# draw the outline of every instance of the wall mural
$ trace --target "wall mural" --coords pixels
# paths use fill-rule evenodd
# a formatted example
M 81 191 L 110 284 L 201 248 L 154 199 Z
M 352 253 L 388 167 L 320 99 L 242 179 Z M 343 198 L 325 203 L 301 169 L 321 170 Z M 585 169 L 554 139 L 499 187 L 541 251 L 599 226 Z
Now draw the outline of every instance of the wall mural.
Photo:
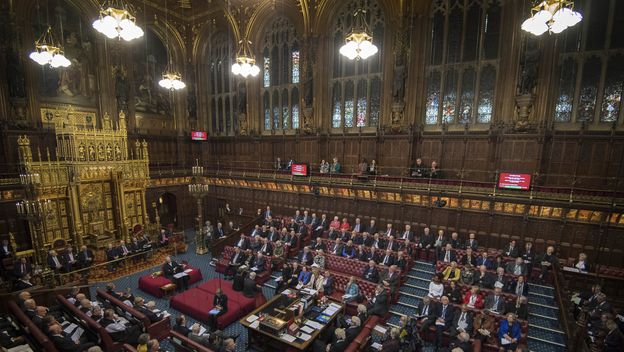
M 170 116 L 172 115 L 171 105 L 168 91 L 160 87 L 158 83 L 167 64 L 167 51 L 161 40 L 150 30 L 146 30 L 145 35 L 144 42 L 133 51 L 133 72 L 136 83 L 134 87 L 135 93 L 135 98 L 134 103 L 136 111 L 160 114 Z
M 46 20 L 52 25 L 55 38 L 63 43 L 65 55 L 72 63 L 68 68 L 56 69 L 46 66 L 41 68 L 40 81 L 40 93 L 43 101 L 65 103 L 87 106 L 96 104 L 95 94 L 97 90 L 93 33 L 92 26 L 79 16 L 78 11 L 64 1 L 50 0 L 46 7 L 42 6 L 38 15 L 41 19 L 33 21 L 37 38 L 46 27 Z

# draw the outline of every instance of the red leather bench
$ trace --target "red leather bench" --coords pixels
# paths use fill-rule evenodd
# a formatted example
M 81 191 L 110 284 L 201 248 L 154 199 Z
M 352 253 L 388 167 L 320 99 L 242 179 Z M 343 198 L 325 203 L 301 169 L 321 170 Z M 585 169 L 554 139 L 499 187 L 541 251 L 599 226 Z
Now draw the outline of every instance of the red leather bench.
M 172 330 L 171 329 L 169 339 L 171 344 L 174 345 L 175 351 L 192 352 L 215 352 L 215 351 L 192 340 L 176 331 Z
M 122 311 L 128 313 L 141 322 L 145 331 L 150 334 L 151 337 L 160 340 L 165 339 L 168 335 L 171 325 L 169 318 L 164 318 L 157 322 L 152 323 L 149 318 L 139 311 L 125 304 L 102 289 L 97 289 L 96 292 L 97 297 L 108 302 Z

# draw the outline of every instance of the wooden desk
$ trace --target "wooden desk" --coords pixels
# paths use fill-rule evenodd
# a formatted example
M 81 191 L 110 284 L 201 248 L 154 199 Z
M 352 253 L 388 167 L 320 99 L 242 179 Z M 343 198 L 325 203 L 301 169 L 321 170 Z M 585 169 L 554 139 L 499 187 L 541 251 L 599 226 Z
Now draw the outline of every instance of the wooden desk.
M 248 346 L 253 346 L 255 349 L 263 351 L 302 351 L 307 350 L 321 333 L 329 327 L 333 326 L 334 321 L 344 310 L 344 304 L 335 302 L 330 302 L 339 305 L 340 309 L 332 315 L 329 321 L 320 329 L 314 329 L 309 340 L 305 341 L 298 338 L 294 342 L 289 342 L 283 339 L 278 335 L 261 329 L 252 327 L 252 323 L 247 322 L 247 318 L 253 315 L 259 316 L 263 313 L 270 313 L 275 308 L 290 304 L 283 304 L 292 301 L 285 295 L 278 294 L 265 304 L 239 320 L 240 324 L 247 328 L 248 334 Z M 305 322 L 312 312 L 308 310 L 308 313 L 304 313 L 304 317 L 301 321 Z

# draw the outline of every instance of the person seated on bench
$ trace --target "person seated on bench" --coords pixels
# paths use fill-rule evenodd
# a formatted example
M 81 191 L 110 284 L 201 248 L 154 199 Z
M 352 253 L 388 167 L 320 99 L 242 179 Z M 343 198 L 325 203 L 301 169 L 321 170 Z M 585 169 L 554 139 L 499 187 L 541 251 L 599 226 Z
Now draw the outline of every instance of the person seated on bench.
M 233 278 L 234 274 L 237 270 L 238 266 L 239 267 L 245 262 L 246 258 L 245 254 L 242 252 L 241 247 L 235 247 L 234 252 L 232 255 L 227 267 L 225 275 L 225 280 Z
M 31 277 L 29 273 L 25 273 L 14 283 L 13 288 L 14 291 L 20 291 L 26 289 L 27 289 L 33 286 L 32 282 L 30 281 Z
M 368 281 L 372 282 L 376 282 L 375 283 L 379 281 L 379 272 L 376 266 L 376 265 L 375 261 L 371 260 L 370 260 L 368 265 L 365 269 L 363 274 L 363 278 Z
M 265 265 L 266 261 L 263 254 L 259 252 L 258 252 L 256 256 L 254 257 L 252 262 L 250 262 L 250 270 L 257 273 L 261 273 L 266 270 L 265 269 Z
M 349 280 L 346 286 L 344 291 L 345 293 L 342 297 L 342 301 L 346 304 L 353 301 L 361 299 L 360 298 L 360 289 L 357 283 L 355 276 L 350 276 Z
M 163 266 L 163 273 L 166 278 L 172 281 L 176 284 L 176 290 L 184 290 L 188 289 L 189 276 L 185 274 L 180 277 L 176 278 L 173 276 L 184 271 L 185 270 L 183 266 L 172 260 L 170 256 L 167 256 L 165 264 Z
M 150 307 L 152 302 L 145 303 L 144 298 L 140 297 L 136 297 L 134 303 L 134 308 L 145 315 L 152 323 L 159 321 L 163 318 L 162 316 L 154 312 L 153 311 L 153 307 Z
M 55 324 L 49 327 L 49 332 L 51 339 L 60 352 L 66 352 L 85 351 L 96 344 L 89 342 L 82 343 L 78 342 L 75 342 L 69 337 L 65 334 L 60 324 Z
M 62 258 L 60 258 L 55 250 L 50 250 L 47 259 L 48 266 L 54 271 L 57 273 L 60 271 L 64 268 L 62 262 L 61 263 Z
M 186 326 L 187 320 L 186 322 L 186 317 L 184 314 L 180 314 L 175 318 L 175 323 L 173 327 L 173 330 L 185 336 L 187 336 L 191 333 L 191 329 L 190 329 Z
M 244 280 L 243 293 L 243 295 L 249 298 L 251 298 L 255 297 L 257 293 L 262 292 L 261 290 L 261 286 L 257 284 L 256 284 L 255 280 L 256 276 L 256 272 L 252 272 L 248 275 L 250 276 Z
M 311 276 L 311 273 L 307 271 L 307 267 L 306 266 L 302 266 L 301 271 L 298 276 L 298 282 L 297 287 L 302 287 L 306 285 L 307 285 L 310 280 Z
M 244 282 L 247 275 L 246 266 L 242 266 L 237 269 L 237 272 L 233 280 L 232 287 L 234 291 L 242 291 L 244 286 Z
M 138 341 L 138 338 L 141 332 L 139 326 L 124 323 L 118 316 L 116 316 L 113 309 L 106 309 L 104 313 L 104 317 L 99 322 L 111 336 L 112 339 L 116 342 L 128 343 L 132 345 L 136 345 Z
M 322 249 L 318 249 L 317 251 L 317 255 L 315 256 L 314 257 L 314 261 L 313 259 L 314 264 L 318 265 L 321 269 L 324 269 L 325 267 L 325 263 L 326 259 L 324 255 L 324 251 Z
M 213 308 L 209 312 L 207 324 L 208 324 L 209 331 L 213 331 L 217 330 L 217 321 L 218 317 L 228 312 L 228 298 L 223 292 L 221 288 L 218 288 L 215 295 L 213 299 Z
M 383 317 L 388 311 L 388 299 L 385 287 L 380 283 L 376 288 L 372 297 L 368 297 L 369 304 L 367 308 L 369 315 L 377 315 Z
M 196 323 L 191 326 L 191 331 L 188 335 L 188 338 L 193 341 L 203 346 L 210 348 L 210 342 L 209 335 L 204 334 L 200 334 L 201 329 L 201 325 L 197 323 Z
M 512 350 L 512 351 L 516 349 L 518 342 L 521 337 L 521 328 L 520 324 L 516 321 L 514 313 L 508 313 L 506 319 L 501 321 L 500 323 L 498 335 L 502 349 L 506 351 Z

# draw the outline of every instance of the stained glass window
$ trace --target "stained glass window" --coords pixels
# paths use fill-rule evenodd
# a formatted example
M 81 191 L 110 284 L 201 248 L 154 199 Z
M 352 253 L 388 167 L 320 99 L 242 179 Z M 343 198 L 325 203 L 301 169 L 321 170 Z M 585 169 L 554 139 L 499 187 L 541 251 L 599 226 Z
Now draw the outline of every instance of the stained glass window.
M 367 103 L 367 85 L 366 81 L 362 80 L 358 82 L 357 95 L 357 108 L 356 123 L 356 127 L 366 127 Z
M 576 81 L 576 63 L 571 57 L 562 62 L 559 83 L 559 96 L 556 103 L 555 111 L 555 115 L 554 117 L 556 122 L 570 122 L 572 119 L 572 113 L 575 87 Z
M 263 67 L 263 85 L 265 88 L 269 87 L 271 82 L 270 77 L 270 59 L 268 56 L 268 52 L 266 49 L 265 52 L 267 52 L 267 56 L 264 57 Z
M 294 88 L 292 92 L 291 102 L 292 108 L 291 112 L 292 120 L 292 127 L 295 129 L 299 128 L 299 93 L 297 88 Z
M 601 59 L 594 57 L 585 62 L 583 69 L 583 73 L 577 115 L 577 121 L 584 121 L 589 122 L 594 120 L 595 109 L 598 90 L 598 86 L 601 70 Z
M 620 110 L 624 80 L 624 55 L 616 55 L 611 57 L 608 62 L 607 73 L 602 101 L 602 107 L 600 117 L 600 122 L 612 122 L 617 121 Z
M 354 109 L 354 85 L 352 81 L 347 81 L 345 89 L 344 118 L 344 125 L 348 128 L 353 127 Z
M 452 123 L 454 122 L 457 103 L 456 89 L 457 79 L 457 70 L 451 69 L 447 71 L 446 75 L 442 113 L 442 123 Z
M 370 109 L 369 118 L 369 126 L 378 126 L 379 121 L 380 107 L 380 94 L 381 96 L 380 89 L 381 83 L 379 78 L 377 76 L 371 80 L 370 104 L 369 109 Z
M 298 127 L 299 107 L 294 109 L 294 104 L 298 104 L 298 100 L 289 99 L 300 80 L 300 53 L 297 42 L 295 27 L 287 17 L 278 17 L 267 27 L 264 34 L 263 60 L 263 83 L 262 92 L 268 92 L 271 98 L 270 105 L 264 107 L 270 109 L 273 121 L 270 125 L 275 130 L 281 129 L 288 130 Z M 294 110 L 297 111 L 297 126 L 295 122 Z
M 299 57 L 300 53 L 297 49 L 292 52 L 292 83 L 299 83 Z
M 494 101 L 494 88 L 496 80 L 496 66 L 499 55 L 500 39 L 501 15 L 500 1 L 446 0 L 435 0 L 431 6 L 430 23 L 431 28 L 427 85 L 427 92 L 425 106 L 425 125 L 434 125 L 439 123 L 450 124 L 488 123 L 492 121 Z
M 472 112 L 474 101 L 474 95 L 476 79 L 476 74 L 474 68 L 468 68 L 463 72 L 462 81 L 462 86 L 460 107 L 458 113 L 458 122 L 462 124 L 466 124 L 472 122 Z
M 264 126 L 265 130 L 270 130 L 271 128 L 271 115 L 270 104 L 270 100 L 268 92 L 266 92 L 265 91 L 263 100 L 264 108 Z
M 488 123 L 492 121 L 492 116 L 494 97 L 494 91 L 496 72 L 495 68 L 491 66 L 485 66 L 481 73 L 480 88 L 477 115 L 477 123 Z
M 381 95 L 380 82 L 382 75 L 381 65 L 384 30 L 384 17 L 377 0 L 350 0 L 343 8 L 342 12 L 337 15 L 333 35 L 334 43 L 332 83 L 332 128 L 372 127 L 378 126 Z M 380 50 L 377 54 L 365 60 L 350 60 L 339 54 L 338 50 L 344 43 L 344 38 L 353 28 L 353 13 L 359 9 L 366 10 L 365 17 L 372 31 L 375 44 Z M 358 82 L 356 87 L 353 82 Z M 340 93 L 344 91 L 344 95 Z
M 333 106 L 332 113 L 332 128 L 340 128 L 342 123 L 342 101 L 341 86 L 339 83 L 335 83 L 333 89 L 333 97 L 332 102 Z
M 437 70 L 430 73 L 428 81 L 428 87 L 426 107 L 426 118 L 425 122 L 430 125 L 437 124 L 438 120 L 438 116 L 440 95 L 440 74 Z

